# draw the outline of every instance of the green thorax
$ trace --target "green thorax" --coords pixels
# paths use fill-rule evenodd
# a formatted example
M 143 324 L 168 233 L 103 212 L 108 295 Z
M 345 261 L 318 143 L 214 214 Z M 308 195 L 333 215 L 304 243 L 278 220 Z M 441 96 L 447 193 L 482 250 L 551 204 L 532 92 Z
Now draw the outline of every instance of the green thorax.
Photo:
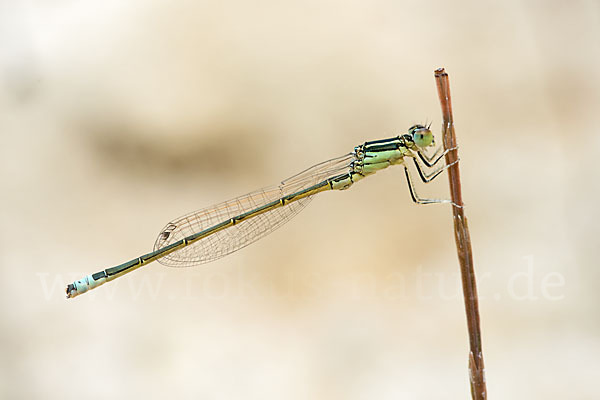
M 358 160 L 356 171 L 364 175 L 373 173 L 394 164 L 401 164 L 406 156 L 414 157 L 414 153 L 410 150 L 406 141 L 402 136 L 392 138 L 367 142 L 355 149 Z

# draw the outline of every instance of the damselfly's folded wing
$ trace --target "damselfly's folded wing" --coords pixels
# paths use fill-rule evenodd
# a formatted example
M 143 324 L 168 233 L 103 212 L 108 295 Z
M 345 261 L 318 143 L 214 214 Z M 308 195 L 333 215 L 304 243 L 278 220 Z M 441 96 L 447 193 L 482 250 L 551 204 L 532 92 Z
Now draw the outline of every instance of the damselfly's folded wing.
M 310 187 L 331 177 L 347 172 L 355 156 L 351 153 L 321 163 L 307 169 L 285 180 L 278 185 L 261 189 L 216 205 L 185 215 L 172 221 L 163 228 L 154 244 L 154 251 L 159 249 L 239 215 L 267 204 L 288 195 Z M 248 245 L 272 232 L 292 218 L 310 202 L 312 196 L 309 196 L 251 218 L 240 221 L 234 225 L 216 232 L 158 260 L 162 264 L 172 267 L 188 267 L 213 261 L 232 253 Z

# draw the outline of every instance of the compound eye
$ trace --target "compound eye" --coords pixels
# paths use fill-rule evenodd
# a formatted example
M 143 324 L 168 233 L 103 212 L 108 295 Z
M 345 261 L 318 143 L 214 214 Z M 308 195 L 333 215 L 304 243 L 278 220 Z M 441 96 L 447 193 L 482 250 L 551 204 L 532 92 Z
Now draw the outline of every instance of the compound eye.
M 433 143 L 433 133 L 427 128 L 423 127 L 415 130 L 412 134 L 414 143 L 419 147 L 422 148 L 429 146 Z

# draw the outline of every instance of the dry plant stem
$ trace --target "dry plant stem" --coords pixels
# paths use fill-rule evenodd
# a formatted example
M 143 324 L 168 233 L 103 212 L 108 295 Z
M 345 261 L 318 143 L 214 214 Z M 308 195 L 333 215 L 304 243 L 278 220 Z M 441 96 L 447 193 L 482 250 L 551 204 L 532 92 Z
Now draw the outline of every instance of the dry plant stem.
M 448 169 L 451 197 L 452 201 L 460 207 L 452 206 L 453 212 L 455 239 L 457 247 L 457 252 L 460 265 L 470 345 L 469 363 L 471 390 L 472 399 L 477 400 L 487 399 L 487 395 L 481 337 L 476 280 L 474 270 L 471 243 L 467 221 L 464 211 L 462 198 L 459 163 L 455 163 Z M 448 75 L 443 68 L 435 70 L 435 77 L 443 115 L 443 139 L 444 149 L 455 149 L 457 145 L 453 119 Z M 446 162 L 449 166 L 458 159 L 457 149 L 446 154 Z

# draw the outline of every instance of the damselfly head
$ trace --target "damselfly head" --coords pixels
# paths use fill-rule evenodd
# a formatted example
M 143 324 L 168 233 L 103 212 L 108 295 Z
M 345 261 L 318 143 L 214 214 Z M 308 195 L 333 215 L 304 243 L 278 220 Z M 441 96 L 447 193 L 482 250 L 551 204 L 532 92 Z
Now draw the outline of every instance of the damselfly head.
M 424 148 L 435 144 L 433 134 L 430 129 L 431 125 L 427 126 L 418 124 L 412 126 L 409 130 L 409 134 L 415 144 L 419 148 Z

